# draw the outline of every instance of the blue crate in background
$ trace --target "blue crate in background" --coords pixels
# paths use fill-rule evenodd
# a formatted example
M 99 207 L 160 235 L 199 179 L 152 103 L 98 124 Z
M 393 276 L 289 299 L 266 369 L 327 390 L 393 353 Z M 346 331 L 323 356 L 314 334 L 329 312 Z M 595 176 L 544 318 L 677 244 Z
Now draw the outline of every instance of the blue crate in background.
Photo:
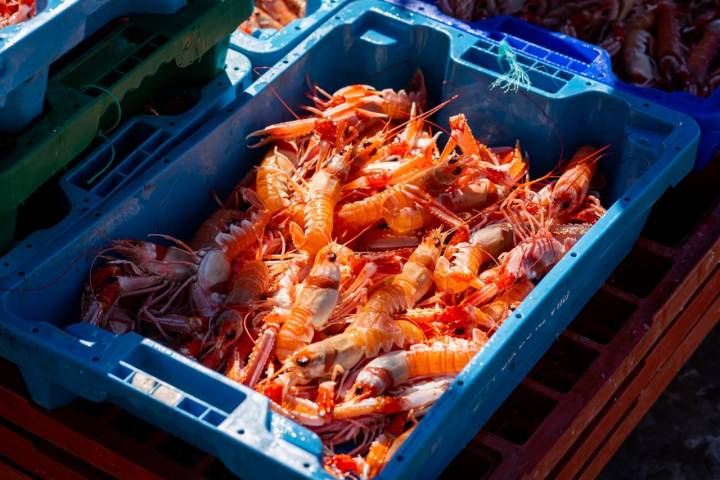
M 561 33 L 552 31 L 511 16 L 498 16 L 483 20 L 467 23 L 448 16 L 439 9 L 436 1 L 406 0 L 386 0 L 389 2 L 453 26 L 473 32 L 481 32 L 495 40 L 505 39 L 515 50 L 520 51 L 533 58 L 541 59 L 550 64 L 584 76 L 596 81 L 649 100 L 692 117 L 700 125 L 701 134 L 695 168 L 700 169 L 704 168 L 714 156 L 720 154 L 720 89 L 716 89 L 709 97 L 705 98 L 682 92 L 666 92 L 656 88 L 636 86 L 619 79 L 613 72 L 611 58 L 607 51 L 602 48 Z
M 196 103 L 186 111 L 176 115 L 141 115 L 130 119 L 98 146 L 82 154 L 77 165 L 59 179 L 59 187 L 69 207 L 67 215 L 54 226 L 33 232 L 0 257 L 0 277 L 15 274 L 23 269 L 27 263 L 47 255 L 45 248 L 61 233 L 70 230 L 85 217 L 91 216 L 96 208 L 117 191 L 132 181 L 140 181 L 145 171 L 149 169 L 216 112 L 231 103 L 251 82 L 251 65 L 246 57 L 229 49 L 226 60 L 226 71 L 200 90 L 187 89 L 188 101 Z M 183 94 L 183 89 L 177 89 L 177 95 Z M 173 94 L 172 88 L 168 87 L 168 91 Z
M 447 116 L 463 112 L 479 138 L 491 145 L 512 145 L 519 138 L 530 155 L 533 177 L 555 168 L 560 156 L 586 144 L 611 146 L 597 167 L 607 182 L 601 194 L 608 211 L 536 287 L 452 384 L 381 473 L 382 478 L 434 478 L 477 432 L 576 315 L 634 244 L 655 201 L 692 169 L 700 130 L 691 118 L 635 96 L 583 78 L 570 71 L 518 53 L 518 60 L 526 66 L 533 86 L 512 94 L 489 86 L 506 71 L 496 60 L 498 42 L 488 36 L 470 33 L 379 0 L 357 0 L 344 7 L 243 92 L 237 100 L 211 118 L 136 181 L 129 182 L 95 204 L 92 213 L 56 236 L 43 257 L 35 259 L 22 274 L 0 279 L 0 354 L 19 365 L 34 400 L 47 407 L 59 406 L 79 395 L 94 401 L 109 400 L 220 458 L 229 469 L 243 478 L 328 478 L 322 468 L 320 439 L 306 429 L 272 412 L 265 397 L 134 333 L 118 336 L 78 322 L 80 297 L 96 252 L 114 238 L 143 238 L 150 233 L 164 233 L 187 239 L 216 207 L 209 192 L 225 195 L 264 154 L 263 149 L 247 149 L 244 139 L 250 131 L 293 118 L 279 103 L 278 95 L 291 105 L 306 103 L 307 79 L 330 91 L 354 82 L 401 89 L 419 67 L 425 74 L 431 104 L 459 95 L 432 120 L 447 126 Z
M 114 19 L 132 13 L 172 14 L 181 9 L 187 0 L 37 0 L 37 15 L 24 22 L 0 29 L 0 131 L 14 132 L 23 130 L 42 111 L 50 65 L 81 42 Z
M 267 29 L 259 30 L 250 35 L 238 29 L 231 37 L 231 48 L 247 56 L 256 70 L 256 76 L 261 75 L 266 67 L 271 67 L 309 35 L 335 12 L 351 0 L 307 0 L 305 17 L 293 21 L 283 28 L 277 31 Z

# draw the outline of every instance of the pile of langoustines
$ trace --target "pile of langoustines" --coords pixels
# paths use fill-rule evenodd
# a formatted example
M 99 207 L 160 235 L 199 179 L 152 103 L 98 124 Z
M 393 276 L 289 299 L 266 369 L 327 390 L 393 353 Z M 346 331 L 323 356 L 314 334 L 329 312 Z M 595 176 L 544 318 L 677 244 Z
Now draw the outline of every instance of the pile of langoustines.
M 552 175 L 530 181 L 521 145 L 490 148 L 477 141 L 463 115 L 453 116 L 442 148 L 428 118 L 440 108 L 451 106 L 452 100 L 427 110 L 423 78 L 419 71 L 407 90 L 378 90 L 366 85 L 351 85 L 329 94 L 316 87 L 309 116 L 269 127 L 248 136 L 267 149 L 263 162 L 241 181 L 222 207 L 205 221 L 189 244 L 165 236 L 170 246 L 140 240 L 116 240 L 93 270 L 82 300 L 84 320 L 119 334 L 132 330 L 149 336 L 268 396 L 274 409 L 318 433 L 326 446 L 326 469 L 338 476 L 374 477 L 415 425 L 535 284 L 605 212 L 596 196 L 588 194 L 600 151 L 586 145 Z

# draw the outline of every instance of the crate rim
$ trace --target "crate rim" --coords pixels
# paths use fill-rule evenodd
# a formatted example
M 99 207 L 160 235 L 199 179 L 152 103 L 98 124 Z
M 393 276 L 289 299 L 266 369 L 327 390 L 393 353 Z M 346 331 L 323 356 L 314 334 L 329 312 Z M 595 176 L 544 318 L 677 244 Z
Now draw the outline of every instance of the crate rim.
M 702 128 L 695 169 L 702 169 L 712 160 L 713 155 L 720 154 L 720 88 L 716 88 L 708 97 L 697 96 L 684 91 L 670 92 L 653 87 L 643 87 L 631 84 L 619 78 L 612 69 L 612 63 L 609 53 L 601 47 L 526 21 L 510 15 L 497 15 L 474 21 L 462 21 L 445 14 L 437 6 L 437 0 L 384 0 L 389 4 L 402 6 L 416 13 L 467 32 L 483 35 L 485 40 L 487 35 L 495 33 L 550 51 L 555 55 L 583 65 L 583 69 L 573 73 L 587 79 L 634 95 L 696 119 Z M 537 32 L 547 38 L 559 39 L 569 46 L 578 46 L 595 52 L 595 57 L 592 62 L 586 62 L 569 56 L 550 47 L 520 37 L 514 34 L 499 30 L 499 26 L 504 24 L 518 26 L 530 32 Z M 540 60 L 539 56 L 527 51 L 522 51 L 525 55 Z M 559 64 L 548 62 L 558 69 Z
M 696 148 L 699 129 L 691 118 L 683 114 L 658 107 L 676 117 L 681 119 L 671 135 L 664 140 L 666 144 L 685 133 L 693 141 L 678 150 L 666 148 L 661 156 L 643 175 L 636 179 L 628 191 L 633 193 L 629 201 L 619 199 L 608 209 L 608 213 L 598 224 L 602 226 L 620 220 L 620 213 L 632 208 L 643 211 L 649 209 L 652 205 L 641 205 L 641 199 L 650 194 L 651 184 L 639 185 L 646 179 L 669 176 L 672 172 L 681 177 L 690 170 L 691 165 L 681 165 L 682 175 L 671 170 L 676 167 L 671 160 L 681 152 Z M 287 63 L 280 63 L 268 71 L 245 91 L 250 95 L 236 101 L 232 107 L 238 106 L 247 101 L 253 92 L 258 93 L 260 86 L 264 86 L 286 69 L 300 56 L 296 52 L 305 51 L 322 38 L 321 33 L 347 23 L 343 18 L 347 13 L 364 12 L 371 10 L 390 16 L 394 13 L 400 13 L 402 9 L 395 7 L 390 8 L 379 0 L 368 0 L 351 3 L 336 14 L 335 18 L 325 23 L 322 29 L 311 35 L 286 56 Z M 450 402 L 459 389 L 457 380 L 463 381 L 470 375 L 469 371 L 484 361 L 490 361 L 497 351 L 490 348 L 481 351 L 458 377 L 448 391 L 437 403 L 427 416 L 426 420 L 440 415 L 438 405 Z M 383 478 L 391 477 L 393 473 L 397 473 L 398 456 L 403 455 L 413 457 L 418 454 L 418 447 L 412 451 L 411 446 L 423 444 L 419 440 L 428 441 L 433 433 L 420 426 L 413 434 L 414 442 L 408 442 L 402 446 L 395 459 L 391 461 L 381 474 Z M 563 258 L 536 287 L 535 294 L 549 288 L 550 283 L 570 274 L 572 269 L 566 268 L 574 262 L 569 254 Z M 580 258 L 587 245 L 610 235 L 606 232 L 595 239 L 585 236 L 574 248 Z M 528 308 L 525 301 L 518 310 L 526 319 L 532 316 L 534 309 L 540 308 L 537 302 Z M 514 330 L 509 329 L 514 324 L 506 323 L 495 333 L 494 338 L 511 335 Z M 632 105 L 646 101 L 624 92 L 611 92 L 619 95 Z M 587 86 L 591 92 L 609 93 L 606 86 L 598 85 Z M 445 31 L 451 28 L 433 19 L 422 20 Z M 671 179 L 663 178 L 663 191 L 670 185 Z M 551 96 L 553 95 L 542 91 L 542 95 Z M 22 279 L 16 279 L 15 283 L 22 283 Z M 213 135 L 206 130 L 204 135 Z M 427 425 L 431 422 L 420 422 Z M 235 388 L 243 390 L 235 384 Z M 366 5 L 372 5 L 369 10 Z

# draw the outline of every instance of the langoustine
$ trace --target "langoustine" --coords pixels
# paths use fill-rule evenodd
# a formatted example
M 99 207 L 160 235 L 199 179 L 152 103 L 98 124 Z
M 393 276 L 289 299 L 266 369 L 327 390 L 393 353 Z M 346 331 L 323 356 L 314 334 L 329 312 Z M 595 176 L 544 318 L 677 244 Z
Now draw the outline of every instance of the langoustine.
M 605 212 L 590 186 L 604 149 L 582 146 L 556 176 L 542 182 L 527 181 L 527 165 L 518 145 L 494 148 L 482 144 L 463 115 L 451 116 L 449 140 L 441 148 L 424 115 L 424 83 L 416 77 L 405 91 L 379 90 L 366 85 L 351 85 L 330 94 L 315 88 L 310 116 L 259 130 L 268 149 L 260 166 L 236 190 L 247 206 L 228 201 L 201 227 L 191 245 L 163 235 L 158 242 L 117 240 L 93 271 L 82 301 L 83 319 L 119 334 L 139 330 L 268 397 L 274 410 L 313 429 L 324 440 L 327 470 L 335 475 L 374 476 L 412 432 L 415 425 L 502 325 L 517 319 L 510 315 L 538 281 Z M 335 446 L 355 440 L 351 453 L 337 454 Z M 349 215 L 363 201 L 362 215 Z

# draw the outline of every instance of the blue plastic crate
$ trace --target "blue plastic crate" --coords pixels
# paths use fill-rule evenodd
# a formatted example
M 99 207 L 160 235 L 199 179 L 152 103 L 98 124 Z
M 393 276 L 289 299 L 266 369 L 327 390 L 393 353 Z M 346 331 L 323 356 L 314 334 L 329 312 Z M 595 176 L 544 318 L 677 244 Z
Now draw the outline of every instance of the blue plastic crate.
M 328 477 L 322 469 L 320 440 L 306 429 L 271 412 L 266 398 L 134 333 L 117 337 L 79 321 L 79 298 L 95 253 L 114 238 L 142 238 L 149 233 L 163 232 L 185 239 L 216 208 L 208 192 L 213 190 L 225 195 L 265 152 L 246 148 L 244 138 L 251 131 L 292 117 L 280 104 L 276 94 L 293 106 L 306 101 L 307 78 L 330 91 L 350 83 L 368 83 L 379 87 L 402 87 L 418 67 L 424 70 L 432 104 L 457 94 L 459 98 L 433 119 L 445 125 L 449 115 L 464 112 L 477 135 L 488 144 L 513 144 L 518 137 L 529 153 L 534 177 L 555 167 L 562 150 L 567 154 L 585 143 L 612 146 L 598 166 L 607 181 L 602 194 L 609 211 L 537 286 L 439 400 L 381 474 L 382 478 L 431 478 L 437 475 L 476 433 L 596 291 L 632 247 L 654 202 L 692 169 L 699 133 L 697 125 L 689 117 L 519 54 L 534 85 L 526 91 L 505 94 L 488 86 L 503 73 L 494 56 L 499 44 L 486 36 L 477 36 L 377 0 L 358 0 L 345 7 L 254 83 L 234 103 L 213 117 L 156 165 L 147 170 L 142 181 L 130 183 L 100 203 L 72 229 L 59 234 L 43 259 L 39 259 L 22 274 L 0 280 L 0 355 L 18 363 L 34 400 L 49 408 L 60 405 L 79 395 L 95 401 L 109 400 L 219 457 L 230 470 L 245 478 Z
M 142 176 L 144 172 L 207 120 L 212 115 L 232 102 L 240 91 L 248 87 L 251 81 L 251 67 L 247 58 L 236 52 L 228 51 L 225 71 L 199 91 L 196 103 L 186 112 L 176 115 L 142 115 L 131 118 L 97 147 L 82 155 L 78 165 L 72 169 L 59 180 L 59 185 L 68 205 L 68 214 L 52 227 L 33 232 L 0 257 L 0 278 L 23 270 L 26 264 L 46 255 L 45 249 L 63 232 L 73 229 L 74 225 L 126 184 Z M 112 168 L 104 168 L 112 160 Z
M 523 52 L 532 58 L 541 59 L 548 63 L 626 92 L 636 95 L 690 116 L 697 122 L 701 130 L 695 169 L 703 169 L 715 155 L 720 154 L 720 89 L 716 89 L 709 97 L 705 98 L 682 92 L 666 92 L 656 88 L 636 86 L 621 80 L 613 73 L 610 55 L 602 48 L 561 33 L 552 31 L 511 16 L 498 16 L 470 23 L 463 22 L 446 15 L 436 6 L 437 2 L 433 0 L 426 2 L 419 0 L 388 0 L 389 2 L 465 30 L 486 35 L 495 40 L 506 39 L 515 50 Z
M 251 35 L 239 30 L 233 33 L 231 40 L 231 48 L 247 56 L 256 70 L 256 76 L 262 74 L 265 67 L 271 67 L 296 46 L 336 11 L 351 0 L 307 0 L 306 9 L 306 16 L 293 21 L 283 28 L 277 31 L 271 30 L 258 30 Z
M 187 0 L 37 0 L 37 15 L 24 22 L 0 29 L 0 131 L 20 131 L 42 112 L 49 68 L 51 64 L 113 19 L 132 13 L 172 14 L 181 9 Z

